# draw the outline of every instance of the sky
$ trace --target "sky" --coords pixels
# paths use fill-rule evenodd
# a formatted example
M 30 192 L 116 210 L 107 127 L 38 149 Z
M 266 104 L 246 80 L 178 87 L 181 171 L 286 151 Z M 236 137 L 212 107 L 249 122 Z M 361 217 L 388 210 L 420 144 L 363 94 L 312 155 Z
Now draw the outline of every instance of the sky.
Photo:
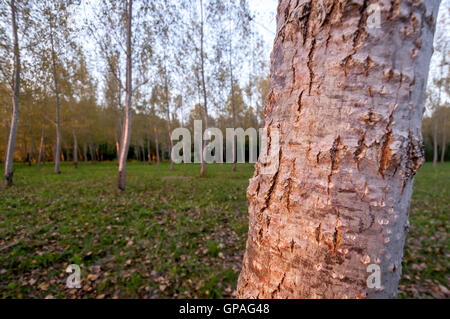
M 276 31 L 276 13 L 278 2 L 278 0 L 248 0 L 250 8 L 254 16 L 254 25 L 265 41 L 265 57 L 269 65 L 270 58 Z M 446 40 L 447 44 L 450 40 L 450 0 L 442 0 L 439 13 L 436 31 L 435 44 Z M 439 64 L 442 59 L 442 55 L 436 49 L 431 62 L 430 70 L 429 85 L 432 83 L 433 79 L 440 76 L 440 71 Z M 449 97 L 444 95 L 443 99 L 449 101 Z M 427 114 L 429 115 L 431 111 L 427 110 Z M 94 64 L 98 65 L 98 61 Z M 445 73 L 449 71 L 448 70 L 443 72 Z
M 255 23 L 260 33 L 265 39 L 267 49 L 266 53 L 268 61 L 269 61 L 276 30 L 276 13 L 278 2 L 277 0 L 249 0 L 251 10 L 255 13 Z M 448 43 L 450 42 L 450 0 L 442 0 L 441 3 L 437 21 L 435 41 L 435 46 L 440 42 L 444 41 Z M 435 49 L 430 66 L 429 85 L 431 85 L 434 78 L 440 77 L 441 68 L 439 66 L 443 56 Z M 450 102 L 450 97 L 443 95 L 443 102 Z M 426 115 L 430 115 L 430 110 L 427 109 Z M 448 67 L 443 73 L 446 74 L 448 71 Z

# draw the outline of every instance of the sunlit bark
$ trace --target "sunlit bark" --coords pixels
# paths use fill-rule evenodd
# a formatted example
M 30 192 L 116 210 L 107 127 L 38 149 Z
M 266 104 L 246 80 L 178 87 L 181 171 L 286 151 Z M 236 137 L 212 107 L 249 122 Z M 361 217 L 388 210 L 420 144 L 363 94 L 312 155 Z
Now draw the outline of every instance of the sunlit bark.
M 421 124 L 424 107 L 424 95 L 432 50 L 433 36 L 439 1 L 361 1 L 307 1 L 281 0 L 278 7 L 277 34 L 272 55 L 271 87 L 265 112 L 265 123 L 270 138 L 276 128 L 280 131 L 279 167 L 271 174 L 263 175 L 264 164 L 259 162 L 247 192 L 249 202 L 249 232 L 246 251 L 237 289 L 240 298 L 395 298 L 401 273 L 401 265 L 414 175 L 423 162 Z M 371 263 L 380 266 L 381 286 L 376 289 L 367 287 L 368 267 Z M 380 4 L 380 27 L 369 27 L 371 4 Z

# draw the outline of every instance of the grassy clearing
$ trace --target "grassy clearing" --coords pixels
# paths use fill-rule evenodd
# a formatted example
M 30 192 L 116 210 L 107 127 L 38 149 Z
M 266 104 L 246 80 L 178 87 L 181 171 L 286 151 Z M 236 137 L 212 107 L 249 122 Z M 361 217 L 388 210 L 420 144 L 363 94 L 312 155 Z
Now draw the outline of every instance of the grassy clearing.
M 199 165 L 179 165 L 171 172 L 167 164 L 147 166 L 141 163 L 130 163 L 128 167 L 127 190 L 123 195 L 116 192 L 116 165 L 112 163 L 96 163 L 74 169 L 68 163 L 62 167 L 63 175 L 53 175 L 50 165 L 40 169 L 18 164 L 15 175 L 16 187 L 0 190 L 0 296 L 4 298 L 50 297 L 63 298 L 81 297 L 86 298 L 153 298 L 170 297 L 204 298 L 231 297 L 235 286 L 245 245 L 247 226 L 247 204 L 245 191 L 253 171 L 252 165 L 239 165 L 237 172 L 232 173 L 229 165 L 208 165 L 208 178 L 198 178 Z M 448 286 L 448 226 L 450 165 L 440 166 L 437 171 L 427 164 L 418 174 L 411 214 L 411 230 L 406 247 L 404 277 L 401 283 L 401 297 L 443 297 Z M 82 289 L 67 289 L 65 268 L 72 263 L 81 265 Z

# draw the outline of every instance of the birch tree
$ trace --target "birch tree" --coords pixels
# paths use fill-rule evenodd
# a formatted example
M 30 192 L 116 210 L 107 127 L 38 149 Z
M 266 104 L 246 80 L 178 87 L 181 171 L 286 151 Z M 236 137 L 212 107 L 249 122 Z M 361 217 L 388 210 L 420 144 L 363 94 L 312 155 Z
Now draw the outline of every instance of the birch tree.
M 90 33 L 96 40 L 108 69 L 115 78 L 119 87 L 119 104 L 121 100 L 122 91 L 125 94 L 121 127 L 122 131 L 118 145 L 119 152 L 118 157 L 119 166 L 118 171 L 118 191 L 124 191 L 126 184 L 126 165 L 131 137 L 133 101 L 134 90 L 145 84 L 149 80 L 145 76 L 146 70 L 141 67 L 151 62 L 152 35 L 150 26 L 153 21 L 150 13 L 154 11 L 154 4 L 146 1 L 130 0 L 121 2 L 110 0 L 103 0 L 98 8 L 94 8 L 94 19 L 88 27 Z M 123 80 L 121 74 L 125 74 L 125 80 Z M 139 65 L 142 70 L 136 70 Z
M 425 94 L 437 12 L 440 2 L 436 0 L 406 1 L 348 1 L 344 0 L 314 1 L 280 0 L 278 8 L 276 37 L 271 59 L 271 84 L 265 114 L 269 154 L 275 154 L 267 164 L 260 158 L 247 192 L 249 202 L 249 231 L 245 255 L 237 289 L 238 296 L 243 298 L 395 298 L 401 273 L 401 264 L 414 176 L 423 162 L 421 127 Z M 279 132 L 279 148 L 275 147 Z
M 56 103 L 54 119 L 46 118 L 55 125 L 55 132 L 54 171 L 55 174 L 60 174 L 61 148 L 62 144 L 61 109 L 64 92 L 62 92 L 61 87 L 62 75 L 67 69 L 66 67 L 67 57 L 71 55 L 71 51 L 74 45 L 73 39 L 75 32 L 70 21 L 71 17 L 71 9 L 75 1 L 54 1 L 47 0 L 33 2 L 34 24 L 34 36 L 39 38 L 39 42 L 37 42 L 35 47 L 30 50 L 34 56 L 35 61 L 50 75 L 46 80 L 51 81 L 51 85 Z
M 20 73 L 21 69 L 20 52 L 18 32 L 17 12 L 17 8 L 15 0 L 11 0 L 7 5 L 9 5 L 10 13 L 10 22 L 12 33 L 12 37 L 13 67 L 12 81 L 11 85 L 12 99 L 12 104 L 13 108 L 8 141 L 6 152 L 4 170 L 5 182 L 6 186 L 11 186 L 13 183 L 13 168 L 14 154 L 16 139 L 19 114 L 19 104 L 20 82 Z

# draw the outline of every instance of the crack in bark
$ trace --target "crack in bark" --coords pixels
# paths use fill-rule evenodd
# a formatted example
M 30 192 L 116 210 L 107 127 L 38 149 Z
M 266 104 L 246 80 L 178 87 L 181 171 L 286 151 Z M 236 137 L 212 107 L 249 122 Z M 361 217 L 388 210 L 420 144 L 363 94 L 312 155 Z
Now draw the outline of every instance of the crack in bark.
M 398 15 L 398 13 L 400 10 L 400 0 L 391 0 L 391 6 L 389 11 L 388 20 L 391 21 L 394 19 L 394 14 Z
M 381 155 L 379 165 L 379 172 L 384 180 L 385 176 L 385 173 L 389 166 L 391 161 L 392 155 L 393 155 L 390 146 L 394 140 L 392 129 L 393 117 L 393 111 L 390 116 L 390 118 L 389 122 L 387 126 L 387 132 L 385 135 L 383 143 L 381 150 Z
M 335 140 L 331 149 L 330 150 L 331 167 L 331 171 L 329 175 L 328 176 L 328 182 L 327 191 L 328 197 L 330 194 L 330 187 L 334 173 L 337 171 L 339 163 L 338 153 L 341 142 L 340 141 L 340 136 L 338 136 Z
M 368 77 L 369 75 L 370 70 L 374 67 L 376 63 L 372 60 L 370 56 L 367 56 L 366 60 L 365 61 L 364 67 L 365 71 L 365 76 Z M 372 95 L 371 93 L 370 95 Z
M 305 45 L 306 40 L 308 32 L 309 26 L 309 21 L 312 9 L 312 5 L 311 2 L 307 2 L 309 3 L 305 3 L 302 9 L 302 10 L 300 18 L 300 22 L 302 22 L 302 29 L 303 41 L 303 45 Z M 301 21 L 301 20 L 305 20 L 306 21 Z
M 281 291 L 281 287 L 285 279 L 286 275 L 286 273 L 283 273 L 283 275 L 277 287 L 271 294 L 271 298 L 274 299 L 279 292 Z
M 359 12 L 360 18 L 358 22 L 357 29 L 354 34 L 353 37 L 353 50 L 351 54 L 350 54 L 342 60 L 341 65 L 343 67 L 345 76 L 347 76 L 348 72 L 348 65 L 354 54 L 356 54 L 358 50 L 358 46 L 361 41 L 362 37 L 365 26 L 365 22 L 367 21 L 367 17 L 365 13 L 366 10 L 368 6 L 368 0 L 364 0 L 364 1 L 359 10 Z
M 296 79 L 296 69 L 294 63 L 295 58 L 298 52 L 298 48 L 297 47 L 293 55 L 291 62 L 291 67 L 293 75 L 292 76 L 291 95 L 295 87 Z
M 312 65 L 312 61 L 316 47 L 316 39 L 313 38 L 312 41 L 311 47 L 308 55 L 308 59 L 307 66 L 309 70 L 310 79 L 309 86 L 309 95 L 311 95 L 311 90 L 314 78 L 315 78 L 315 74 L 314 74 Z
M 286 195 L 286 207 L 289 212 L 290 209 L 290 197 L 292 189 L 292 184 L 291 186 L 292 180 L 291 178 L 288 178 L 287 183 L 287 187 L 286 185 L 287 190 Z
M 357 162 L 357 167 L 359 171 L 360 168 L 360 162 L 362 157 L 364 156 L 365 152 L 367 149 L 368 148 L 366 144 L 365 145 L 366 132 L 364 132 L 362 136 L 358 142 L 358 146 L 354 153 L 353 153 L 355 161 Z
M 358 22 L 357 29 L 354 35 L 353 40 L 353 47 L 355 50 L 360 40 L 363 33 L 364 24 L 363 26 L 363 24 L 367 18 L 365 14 L 364 13 L 368 6 L 368 0 L 364 0 L 363 3 L 360 8 L 359 11 L 360 18 Z
M 263 212 L 269 207 L 273 192 L 276 185 L 278 181 L 279 171 L 279 167 L 276 172 L 272 178 L 271 179 L 271 184 L 267 193 L 265 197 L 265 200 L 263 208 L 261 209 L 261 213 Z M 279 155 L 279 163 L 281 163 L 282 151 L 281 147 L 280 146 Z
M 327 51 L 329 43 L 329 41 L 331 37 L 331 23 L 330 21 L 336 7 L 337 7 L 335 2 L 333 1 L 329 12 L 327 12 L 324 20 L 322 24 L 322 26 L 325 25 L 327 25 L 329 21 L 328 35 L 327 38 L 325 42 L 325 51 Z
M 304 92 L 304 90 L 303 89 L 299 95 L 297 102 L 297 111 L 298 115 L 297 113 L 296 121 L 298 122 L 300 118 L 302 109 L 303 107 L 302 100 Z
M 315 234 L 316 241 L 319 245 L 323 237 L 321 230 L 322 223 L 321 225 L 321 222 L 317 228 L 316 227 Z
M 406 165 L 405 174 L 406 178 L 410 178 L 414 176 L 418 170 L 423 164 L 424 160 L 424 148 L 423 144 L 415 141 L 412 134 L 409 129 L 408 138 L 408 144 Z
M 339 248 L 342 242 L 342 236 L 340 231 L 339 228 L 338 230 L 340 221 L 339 212 L 336 224 L 335 229 L 333 236 L 333 251 L 336 252 Z

